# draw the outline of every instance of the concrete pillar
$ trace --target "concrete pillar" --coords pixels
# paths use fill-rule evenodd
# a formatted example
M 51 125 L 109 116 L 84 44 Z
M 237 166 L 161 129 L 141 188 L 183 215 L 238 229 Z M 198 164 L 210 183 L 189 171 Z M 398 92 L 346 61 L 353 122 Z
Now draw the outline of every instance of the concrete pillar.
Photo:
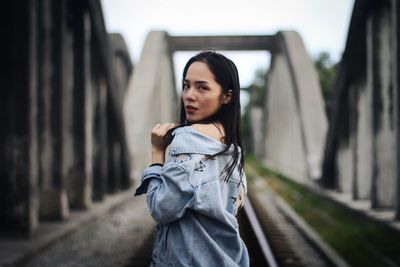
M 62 110 L 61 114 L 62 138 L 62 175 L 64 183 L 63 187 L 66 191 L 68 196 L 69 182 L 74 179 L 74 163 L 75 153 L 73 128 L 74 124 L 73 116 L 74 112 L 73 100 L 74 90 L 75 73 L 74 40 L 74 22 L 75 24 L 74 15 L 76 10 L 74 6 L 74 1 L 70 1 L 66 0 L 66 26 L 64 39 L 63 60 L 64 62 L 62 70 L 62 81 L 64 85 L 62 92 Z
M 282 53 L 273 53 L 272 58 L 268 81 L 267 90 L 265 95 L 264 114 L 265 135 L 264 160 L 266 165 L 277 170 L 300 183 L 305 183 L 307 180 L 307 169 L 306 154 L 304 150 L 304 144 L 301 131 L 300 115 L 297 109 L 296 100 L 294 93 L 293 82 L 285 55 Z
M 0 145 L 3 149 L 0 152 L 0 217 L 4 219 L 0 221 L 0 228 L 4 229 L 8 229 L 13 225 L 12 220 L 12 209 L 10 204 L 7 200 L 10 194 L 12 182 L 10 178 L 8 166 L 10 162 L 8 159 L 11 151 L 6 151 L 12 148 L 10 145 L 11 135 L 10 129 L 11 121 L 9 114 L 12 110 L 12 106 L 10 105 L 12 97 L 12 86 L 13 84 L 12 79 L 13 47 L 14 40 L 11 39 L 7 42 L 0 42 L 0 57 L 3 59 L 0 63 L 0 80 L 6 90 L 0 90 L 0 121 L 2 122 L 2 126 L 0 130 Z M 11 27 L 13 20 L 10 10 L 13 10 L 13 6 L 10 1 L 5 3 L 5 4 L 0 11 L 1 16 L 4 20 L 9 22 L 0 29 L 1 34 L 7 36 L 13 36 L 10 38 L 15 38 L 12 34 L 12 27 Z
M 357 119 L 354 123 L 356 129 L 355 133 L 357 145 L 354 152 L 355 156 L 355 164 L 354 169 L 356 169 L 354 178 L 355 182 L 353 192 L 353 199 L 370 199 L 372 174 L 372 129 L 372 85 L 368 78 L 372 76 L 367 74 L 366 77 L 367 81 L 361 81 L 355 85 L 358 89 L 358 94 L 355 110 Z
M 103 200 L 107 191 L 108 160 L 107 141 L 107 87 L 103 74 L 99 68 L 97 74 L 93 94 L 94 98 L 94 135 L 93 158 L 93 200 Z
M 64 187 L 65 183 L 65 163 L 67 160 L 65 150 L 67 146 L 66 142 L 68 137 L 65 133 L 66 129 L 66 116 L 69 100 L 67 92 L 67 78 L 66 45 L 66 26 L 67 12 L 66 0 L 51 2 L 52 20 L 54 27 L 52 30 L 52 71 L 52 92 L 50 102 L 51 121 L 52 159 L 51 174 L 52 176 L 50 181 L 43 180 L 40 195 L 40 215 L 42 219 L 66 219 L 69 215 L 68 201 L 66 191 Z
M 377 49 L 378 43 L 376 35 L 374 31 L 378 30 L 376 19 L 376 15 L 370 15 L 367 19 L 367 58 L 369 58 L 367 67 L 369 76 L 371 75 L 370 79 L 372 88 L 372 99 L 373 97 L 371 113 L 372 113 L 372 131 L 373 135 L 372 140 L 372 163 L 371 167 L 372 169 L 371 192 L 371 207 L 378 207 L 377 190 L 377 172 L 378 168 L 376 162 L 377 162 L 376 139 L 376 123 L 377 119 L 376 106 L 377 102 L 374 98 L 377 97 L 378 92 L 378 88 L 377 84 L 378 82 L 377 75 L 373 73 L 376 72 L 377 58 L 376 52 L 375 54 L 373 49 Z
M 327 130 L 327 120 L 321 91 L 314 66 L 298 33 L 293 31 L 284 31 L 279 34 L 284 42 L 283 47 L 292 80 L 296 106 L 301 126 L 302 139 L 304 148 L 307 172 L 307 176 L 315 181 L 321 178 L 321 171 L 323 148 Z
M 16 2 L 10 1 L 3 6 L 0 12 L 1 16 L 6 19 L 7 23 L 3 29 L 7 32 L 0 32 L 4 36 L 8 36 L 7 41 L 1 42 L 0 48 L 2 55 L 1 65 L 2 101 L 1 107 L 2 125 L 0 132 L 1 145 L 0 186 L 0 223 L 2 230 L 27 235 L 31 235 L 38 225 L 38 163 L 37 156 L 38 152 L 37 117 L 37 46 L 38 42 L 37 29 L 37 0 L 25 0 Z
M 30 21 L 28 25 L 29 29 L 28 39 L 29 55 L 28 57 L 29 61 L 29 82 L 26 94 L 28 97 L 28 105 L 29 109 L 27 114 L 20 113 L 20 115 L 28 118 L 29 142 L 28 156 L 29 160 L 28 165 L 28 171 L 29 169 L 27 188 L 25 189 L 27 194 L 26 198 L 28 203 L 26 213 L 27 211 L 27 233 L 31 235 L 38 225 L 38 161 L 36 156 L 38 152 L 37 119 L 37 64 L 38 66 L 37 57 L 37 45 L 39 44 L 37 36 L 37 1 L 33 0 L 29 0 L 29 12 L 28 17 Z M 20 105 L 16 105 L 17 108 L 20 108 Z
M 53 50 L 51 37 L 52 27 L 52 15 L 51 4 L 49 0 L 39 0 L 38 3 L 38 28 L 41 44 L 38 48 L 38 54 L 39 58 L 38 67 L 38 87 L 39 91 L 38 106 L 39 151 L 38 155 L 40 164 L 39 167 L 39 176 L 40 188 L 47 190 L 46 188 L 51 184 L 53 173 L 52 165 L 53 161 L 53 151 L 51 129 L 51 124 L 52 118 L 55 114 L 51 111 L 52 77 L 54 70 L 51 60 L 52 50 Z
M 256 157 L 260 159 L 264 157 L 264 140 L 263 135 L 264 137 L 263 126 L 263 111 L 261 107 L 252 107 L 250 110 L 250 119 L 251 131 L 252 139 L 251 137 L 253 152 Z
M 265 143 L 265 163 L 297 181 L 303 183 L 313 183 L 321 177 L 322 157 L 327 125 L 321 92 L 314 67 L 299 35 L 292 31 L 285 31 L 277 33 L 276 40 L 279 48 L 273 51 L 271 69 L 269 73 L 268 88 L 266 96 Z
M 115 131 L 118 133 L 118 139 L 121 144 L 121 165 L 123 166 L 122 171 L 124 179 L 122 181 L 122 186 L 124 189 L 128 189 L 130 185 L 130 179 L 127 179 L 131 163 L 128 153 L 127 137 L 125 133 L 125 127 L 121 110 L 122 103 L 119 102 L 116 94 L 115 78 L 112 71 L 111 56 L 108 37 L 105 26 L 102 14 L 101 2 L 97 0 L 89 0 L 87 1 L 90 11 L 91 9 L 91 19 L 93 28 L 92 32 L 96 41 L 97 50 L 96 55 L 100 64 L 103 68 L 102 73 L 103 78 L 106 82 L 108 90 L 107 91 L 107 96 L 112 104 L 108 107 L 112 114 L 116 127 Z
M 108 133 L 108 153 L 109 157 L 108 164 L 108 193 L 114 193 L 120 189 L 129 187 L 130 182 L 129 173 L 125 171 L 126 167 L 124 167 L 124 157 L 129 156 L 124 152 L 128 149 L 123 143 L 118 132 L 118 124 L 114 117 L 114 114 L 111 108 L 113 103 L 110 95 L 107 100 L 107 105 L 108 109 L 107 113 L 108 120 L 107 120 L 109 132 Z M 118 103 L 123 103 L 126 90 L 128 86 L 128 82 L 132 71 L 132 65 L 127 47 L 124 40 L 120 34 L 108 34 L 112 57 L 111 60 L 112 65 L 110 66 L 113 71 L 113 75 L 115 78 L 115 87 L 114 91 L 116 99 Z
M 134 170 L 132 170 L 132 177 L 138 177 L 145 167 L 149 165 L 151 158 L 150 132 L 153 126 L 157 123 L 173 121 L 179 120 L 177 114 L 179 99 L 176 95 L 176 91 L 170 52 L 168 45 L 168 35 L 164 32 L 150 32 L 146 39 L 140 61 L 136 66 L 124 102 L 124 115 L 129 147 L 130 152 L 132 156 Z
M 354 165 L 352 153 L 349 142 L 349 137 L 340 137 L 338 140 L 336 157 L 335 161 L 336 163 L 336 167 L 337 175 L 335 187 L 341 192 L 347 193 L 351 193 L 353 184 L 352 178 Z
M 372 58 L 373 78 L 372 76 L 373 92 L 373 143 L 372 147 L 373 161 L 372 192 L 371 190 L 372 200 L 372 207 L 377 208 L 393 208 L 395 203 L 395 191 L 396 185 L 395 181 L 396 173 L 396 150 L 394 148 L 396 143 L 395 126 L 393 107 L 394 103 L 393 96 L 393 87 L 391 84 L 391 71 L 390 67 L 392 62 L 391 47 L 391 40 L 390 9 L 386 7 L 382 7 L 373 11 L 368 23 L 368 29 L 367 34 L 371 36 L 372 54 L 366 55 Z
M 121 172 L 121 144 L 115 138 L 115 133 L 108 132 L 108 157 L 109 155 L 108 164 L 107 187 L 107 193 L 114 193 L 118 191 L 121 187 L 121 179 L 122 181 Z M 113 129 L 113 120 L 108 120 L 108 125 L 109 125 L 108 129 Z M 107 114 L 110 116 L 110 113 Z
M 360 88 L 355 83 L 350 86 L 349 94 L 348 103 L 349 109 L 348 107 L 349 112 L 348 116 L 349 116 L 348 120 L 349 130 L 349 147 L 351 160 L 353 168 L 350 177 L 346 178 L 350 180 L 346 182 L 351 185 L 350 186 L 353 200 L 358 198 L 358 183 L 357 170 L 358 172 L 357 166 L 357 162 L 358 153 L 357 155 L 358 145 L 358 141 L 357 137 L 358 131 L 357 123 L 358 119 L 357 107 L 358 95 Z
M 71 208 L 85 209 L 91 206 L 92 182 L 92 153 L 93 131 L 92 90 L 90 82 L 90 60 L 91 24 L 89 15 L 85 9 L 85 2 L 77 1 L 73 1 L 73 31 L 74 39 L 73 43 L 74 61 L 73 69 L 74 73 L 73 100 L 73 151 L 74 155 L 72 172 L 67 181 L 68 187 L 68 195 Z
M 367 25 L 365 29 L 360 29 L 360 35 L 365 40 L 360 40 L 357 53 L 352 63 L 353 67 L 349 67 L 346 71 L 348 75 L 352 77 L 351 83 L 348 85 L 348 98 L 351 103 L 349 109 L 351 116 L 349 116 L 349 137 L 352 153 L 352 164 L 350 180 L 346 183 L 351 185 L 351 190 L 353 199 L 370 199 L 371 195 L 372 171 L 373 159 L 372 150 L 373 136 L 372 115 L 373 85 L 373 80 L 372 57 L 366 56 L 371 53 L 373 49 L 371 35 L 366 34 Z
M 399 90 L 400 82 L 400 71 L 399 67 L 400 59 L 400 16 L 399 18 L 400 10 L 400 6 L 397 0 L 391 0 L 391 16 L 392 30 L 391 34 L 393 55 L 392 56 L 393 60 L 392 65 L 393 91 L 395 124 L 396 144 L 395 148 L 396 152 L 396 162 L 395 164 L 397 168 L 395 177 L 396 181 L 396 188 L 395 211 L 395 219 L 398 220 L 400 219 L 400 94 Z

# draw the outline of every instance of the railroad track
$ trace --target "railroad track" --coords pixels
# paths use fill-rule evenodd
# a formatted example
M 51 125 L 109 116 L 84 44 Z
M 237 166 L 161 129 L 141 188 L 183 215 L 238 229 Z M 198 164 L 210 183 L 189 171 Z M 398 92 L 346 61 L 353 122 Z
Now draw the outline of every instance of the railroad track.
M 285 235 L 270 216 L 264 212 L 261 212 L 260 206 L 263 203 L 260 203 L 249 194 L 244 206 L 243 210 L 239 213 L 238 218 L 241 229 L 241 234 L 248 248 L 250 257 L 250 266 L 253 267 L 263 266 L 276 267 L 299 267 L 306 266 L 296 254 L 287 240 Z
M 242 212 L 239 214 L 239 218 L 241 227 L 241 234 L 248 248 L 249 253 L 250 257 L 250 266 L 261 266 L 278 267 L 277 261 L 273 252 L 270 245 L 270 242 L 267 238 L 254 210 L 254 209 L 249 199 L 246 199 Z

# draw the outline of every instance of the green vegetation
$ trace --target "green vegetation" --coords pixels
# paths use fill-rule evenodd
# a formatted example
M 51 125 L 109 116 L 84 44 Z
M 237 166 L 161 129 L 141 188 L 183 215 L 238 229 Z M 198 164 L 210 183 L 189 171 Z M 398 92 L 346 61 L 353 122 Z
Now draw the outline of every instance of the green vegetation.
M 265 69 L 258 69 L 257 71 L 256 69 L 255 77 L 253 82 L 248 89 L 250 93 L 250 102 L 253 106 L 262 107 L 264 106 L 265 96 L 265 89 L 267 82 L 266 83 L 266 78 L 267 70 Z
M 339 63 L 333 63 L 330 56 L 327 52 L 321 52 L 314 61 L 314 65 L 318 75 L 321 89 L 325 102 L 326 111 L 329 116 L 332 103 L 334 85 L 337 75 L 338 67 Z
M 265 93 L 267 70 L 261 68 L 256 71 L 254 80 L 252 84 L 247 88 L 243 90 L 248 93 L 250 98 L 249 102 L 244 109 L 244 111 L 241 122 L 241 134 L 243 137 L 243 144 L 247 151 L 253 151 L 253 148 L 251 146 L 251 136 L 250 115 L 250 111 L 251 107 L 258 107 L 262 108 L 264 104 L 265 98 Z
M 246 173 L 249 179 L 249 184 L 254 179 L 253 174 L 265 179 L 272 190 L 285 200 L 314 230 L 352 266 L 361 266 L 366 267 L 371 266 L 400 266 L 400 236 L 399 232 L 395 231 L 380 223 L 368 219 L 342 208 L 337 204 L 320 196 L 303 186 L 278 173 L 272 171 L 260 165 L 255 158 L 250 155 L 246 157 Z

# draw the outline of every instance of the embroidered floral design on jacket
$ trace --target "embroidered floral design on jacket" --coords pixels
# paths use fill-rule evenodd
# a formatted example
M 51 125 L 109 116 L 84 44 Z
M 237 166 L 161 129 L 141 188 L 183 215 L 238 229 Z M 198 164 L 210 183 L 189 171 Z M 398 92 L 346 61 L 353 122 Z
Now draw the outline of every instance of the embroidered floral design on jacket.
M 200 162 L 195 165 L 195 167 L 194 171 L 203 172 L 205 167 L 206 167 L 205 163 L 201 160 Z
M 182 163 L 184 162 L 192 159 L 192 156 L 189 154 L 179 154 L 174 157 L 174 162 L 177 163 Z

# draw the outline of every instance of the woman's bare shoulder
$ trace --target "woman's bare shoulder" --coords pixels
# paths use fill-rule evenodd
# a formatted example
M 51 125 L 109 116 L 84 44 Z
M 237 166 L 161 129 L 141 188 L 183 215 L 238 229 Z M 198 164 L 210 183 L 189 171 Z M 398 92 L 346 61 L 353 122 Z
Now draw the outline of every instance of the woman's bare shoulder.
M 220 142 L 223 142 L 224 140 L 224 131 L 222 126 L 220 125 L 218 125 L 219 129 L 218 130 L 217 126 L 211 123 L 209 124 L 193 124 L 189 127 L 191 127 L 195 129 L 201 133 L 214 139 Z

